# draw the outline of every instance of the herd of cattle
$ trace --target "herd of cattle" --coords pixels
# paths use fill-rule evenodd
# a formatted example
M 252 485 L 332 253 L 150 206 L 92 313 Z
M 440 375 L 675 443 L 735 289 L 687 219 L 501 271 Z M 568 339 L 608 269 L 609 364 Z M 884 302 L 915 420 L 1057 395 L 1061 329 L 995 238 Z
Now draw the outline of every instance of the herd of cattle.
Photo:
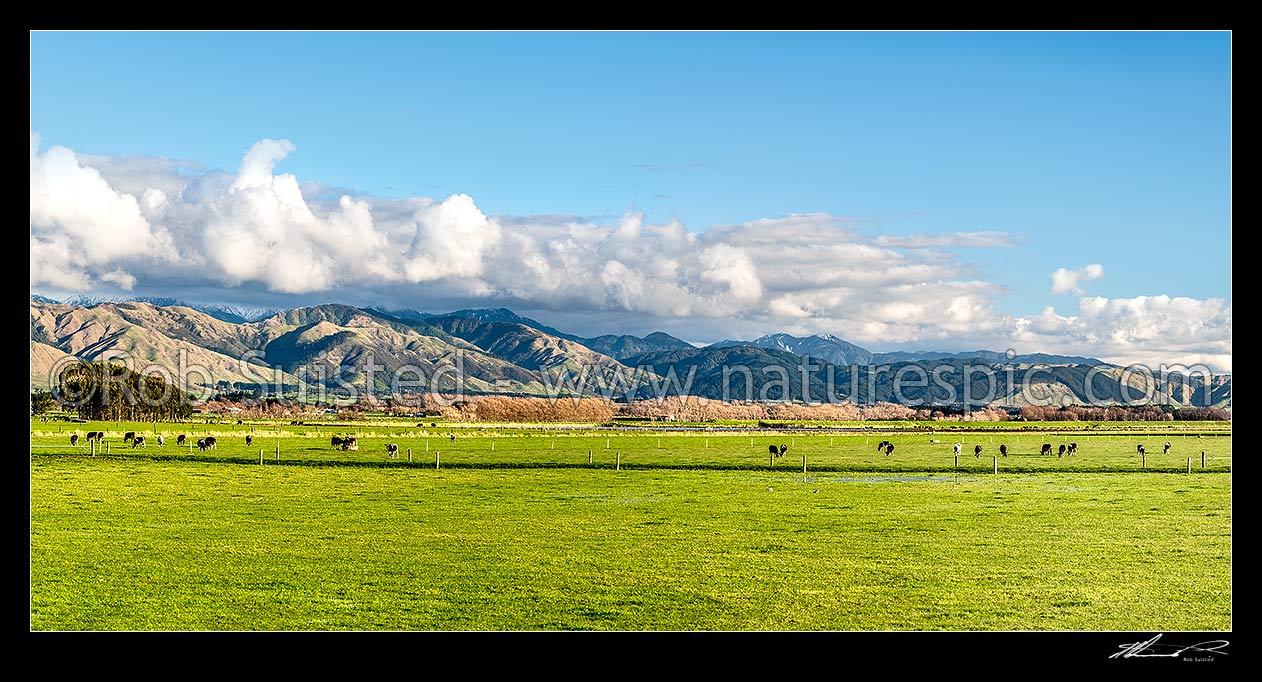
M 332 448 L 346 451 L 360 451 L 356 437 L 333 435 L 331 439 Z M 123 442 L 131 442 L 133 448 L 146 447 L 146 436 L 141 436 L 131 431 L 124 433 Z M 1077 454 L 1078 446 L 1075 442 L 1060 444 L 1055 453 L 1058 458 Z M 217 448 L 217 438 L 210 436 L 196 441 L 196 447 L 201 451 Z M 891 441 L 882 440 L 877 445 L 878 452 L 884 452 L 886 456 L 891 456 L 896 448 Z M 777 446 L 773 444 L 768 446 L 771 457 L 782 457 L 788 452 L 788 446 L 784 444 Z M 103 441 L 106 432 L 90 431 L 84 437 L 85 441 Z M 399 446 L 395 443 L 388 443 L 384 445 L 388 457 L 394 458 L 398 456 Z M 1053 452 L 1053 444 L 1043 442 L 1039 454 L 1043 456 L 1051 456 Z M 1008 457 L 1008 446 L 1002 443 L 997 449 L 1002 457 Z M 973 455 L 979 458 L 984 450 L 979 443 L 973 447 Z M 176 445 L 183 446 L 187 441 L 187 435 L 181 434 L 177 436 Z M 69 439 L 72 446 L 77 445 L 80 439 L 79 434 L 72 434 Z M 953 450 L 955 455 L 959 456 L 962 450 L 962 444 L 954 443 Z M 1137 444 L 1137 452 L 1142 458 L 1146 452 L 1143 444 Z M 155 437 L 158 445 L 163 446 L 166 440 L 160 433 Z M 244 440 L 247 447 L 253 443 L 253 435 L 245 435 Z M 1171 449 L 1171 443 L 1167 441 L 1163 446 L 1163 454 L 1168 454 Z M 453 444 L 456 438 L 453 434 L 449 436 Z

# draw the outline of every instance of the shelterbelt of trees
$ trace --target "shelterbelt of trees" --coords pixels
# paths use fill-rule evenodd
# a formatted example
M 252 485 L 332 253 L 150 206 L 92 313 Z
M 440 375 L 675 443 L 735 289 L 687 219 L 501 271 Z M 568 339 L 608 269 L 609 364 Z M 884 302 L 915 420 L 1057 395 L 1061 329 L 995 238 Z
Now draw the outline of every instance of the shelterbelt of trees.
M 70 365 L 59 375 L 54 400 L 64 409 L 76 412 L 81 419 L 112 421 L 177 421 L 189 417 L 193 411 L 192 400 L 188 394 L 159 377 L 137 373 L 119 365 L 88 362 Z M 37 402 L 49 406 L 46 400 L 33 395 L 32 410 L 37 410 Z

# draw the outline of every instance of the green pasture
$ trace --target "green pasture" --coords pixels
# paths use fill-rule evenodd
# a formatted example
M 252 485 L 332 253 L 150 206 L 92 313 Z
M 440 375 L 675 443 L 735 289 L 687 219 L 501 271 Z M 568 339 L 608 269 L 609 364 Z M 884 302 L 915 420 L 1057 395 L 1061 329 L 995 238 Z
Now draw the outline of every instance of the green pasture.
M 807 431 L 752 431 L 743 433 L 692 431 L 599 431 L 588 428 L 489 427 L 350 424 L 310 426 L 281 423 L 235 424 L 58 424 L 32 422 L 32 455 L 92 455 L 92 448 L 83 440 L 73 448 L 68 440 L 71 432 L 105 431 L 109 456 L 214 461 L 260 461 L 267 463 L 300 464 L 348 463 L 362 465 L 407 466 L 410 449 L 412 466 L 446 466 L 454 468 L 543 467 L 647 468 L 743 469 L 801 471 L 804 456 L 808 471 L 862 471 L 993 472 L 997 457 L 1000 472 L 1053 471 L 1187 471 L 1189 457 L 1194 472 L 1231 470 L 1230 431 L 1108 433 L 1051 430 L 1036 432 L 995 432 L 991 430 L 935 433 L 878 430 L 827 434 Z M 342 451 L 331 446 L 332 435 L 355 435 L 360 451 Z M 1051 443 L 1054 453 L 1071 441 L 1079 446 L 1075 456 L 1041 455 L 1041 445 Z M 147 447 L 135 448 L 122 440 L 126 430 L 146 436 Z M 192 445 L 210 434 L 218 440 L 216 448 L 202 453 Z M 892 456 L 878 451 L 876 445 L 884 439 L 895 443 Z M 788 445 L 786 456 L 770 458 L 768 447 Z M 385 443 L 398 444 L 400 457 L 387 458 Z M 189 436 L 184 448 L 174 445 L 178 434 Z M 957 442 L 963 446 L 957 463 L 952 446 Z M 1135 446 L 1143 444 L 1147 453 L 1142 461 Z M 1008 447 L 1008 457 L 998 456 L 1001 443 Z M 166 445 L 159 447 L 154 436 L 164 434 Z M 973 455 L 976 445 L 983 447 L 980 458 Z M 254 439 L 249 447 L 244 443 L 247 433 Z M 1169 454 L 1162 451 L 1165 442 L 1172 444 Z M 94 454 L 104 455 L 105 445 Z
M 270 466 L 121 457 L 89 457 L 31 450 L 31 627 L 36 630 L 121 629 L 521 629 L 1156 630 L 1220 630 L 1232 627 L 1230 476 L 1222 474 L 1036 472 L 897 475 L 756 470 L 460 469 Z M 574 459 L 579 447 L 544 452 L 533 439 L 503 437 L 495 456 L 523 460 Z M 662 453 L 642 442 L 631 457 L 664 462 L 690 456 L 679 436 Z M 740 442 L 733 442 L 694 457 L 740 458 Z M 296 455 L 313 440 L 290 436 L 281 443 Z M 490 456 L 470 443 L 452 459 Z M 241 445 L 222 445 L 222 454 L 244 455 Z M 595 442 L 591 436 L 573 436 L 572 444 Z M 927 444 L 917 458 L 935 457 Z

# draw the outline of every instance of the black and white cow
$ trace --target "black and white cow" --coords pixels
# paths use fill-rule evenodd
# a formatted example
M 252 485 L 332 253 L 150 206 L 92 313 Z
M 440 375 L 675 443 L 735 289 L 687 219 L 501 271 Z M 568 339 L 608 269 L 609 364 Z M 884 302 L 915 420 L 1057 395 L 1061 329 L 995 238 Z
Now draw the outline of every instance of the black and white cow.
M 76 446 L 79 439 L 79 435 L 77 434 L 72 434 L 70 438 L 70 442 L 72 446 Z
M 144 436 L 135 436 L 132 441 L 133 445 L 133 449 L 139 447 L 145 447 L 145 440 L 146 440 Z
M 1046 455 L 1050 456 L 1052 453 L 1052 445 L 1049 443 L 1044 443 L 1041 448 L 1040 455 Z
M 982 451 L 982 446 L 979 444 L 974 446 L 974 452 L 975 458 L 979 458 Z
M 387 453 L 389 457 L 394 458 L 398 456 L 399 448 L 397 444 L 391 443 L 387 443 L 385 446 Z
M 999 447 L 999 451 L 1002 457 L 1007 457 L 1008 451 L 1006 444 L 1001 444 Z
M 186 439 L 187 439 L 185 434 L 181 434 L 177 436 L 177 445 L 181 446 L 185 444 Z

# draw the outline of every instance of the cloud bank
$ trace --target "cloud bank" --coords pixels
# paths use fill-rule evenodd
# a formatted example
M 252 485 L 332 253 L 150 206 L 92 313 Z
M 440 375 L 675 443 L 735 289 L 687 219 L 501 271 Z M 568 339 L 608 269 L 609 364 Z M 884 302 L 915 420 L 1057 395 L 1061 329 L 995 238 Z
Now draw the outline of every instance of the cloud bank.
M 342 192 L 277 171 L 275 166 L 296 149 L 288 140 L 262 140 L 248 148 L 236 172 L 209 171 L 195 163 L 143 157 L 84 156 L 59 145 L 42 150 L 39 135 L 31 134 L 31 286 L 66 293 L 105 290 L 231 290 L 241 295 L 354 297 L 422 308 L 436 301 L 516 305 L 568 314 L 620 314 L 655 319 L 678 331 L 680 319 L 709 334 L 747 335 L 775 330 L 801 334 L 827 332 L 876 347 L 939 340 L 1095 355 L 1110 359 L 1154 358 L 1167 362 L 1197 358 L 1229 371 L 1231 310 L 1228 302 L 1155 296 L 1130 299 L 1080 298 L 1076 312 L 1064 316 L 1049 307 L 1038 316 L 1014 317 L 998 314 L 994 305 L 1004 288 L 985 280 L 947 248 L 1004 248 L 1019 244 L 1021 236 L 1002 232 L 865 236 L 850 229 L 851 220 L 823 214 L 794 215 L 690 231 L 676 220 L 654 225 L 635 212 L 607 224 L 568 215 L 487 217 L 471 197 L 388 199 Z M 1061 269 L 1052 274 L 1053 291 L 1081 293 L 1081 283 L 1102 277 L 1103 267 L 1095 263 L 1079 270 Z

